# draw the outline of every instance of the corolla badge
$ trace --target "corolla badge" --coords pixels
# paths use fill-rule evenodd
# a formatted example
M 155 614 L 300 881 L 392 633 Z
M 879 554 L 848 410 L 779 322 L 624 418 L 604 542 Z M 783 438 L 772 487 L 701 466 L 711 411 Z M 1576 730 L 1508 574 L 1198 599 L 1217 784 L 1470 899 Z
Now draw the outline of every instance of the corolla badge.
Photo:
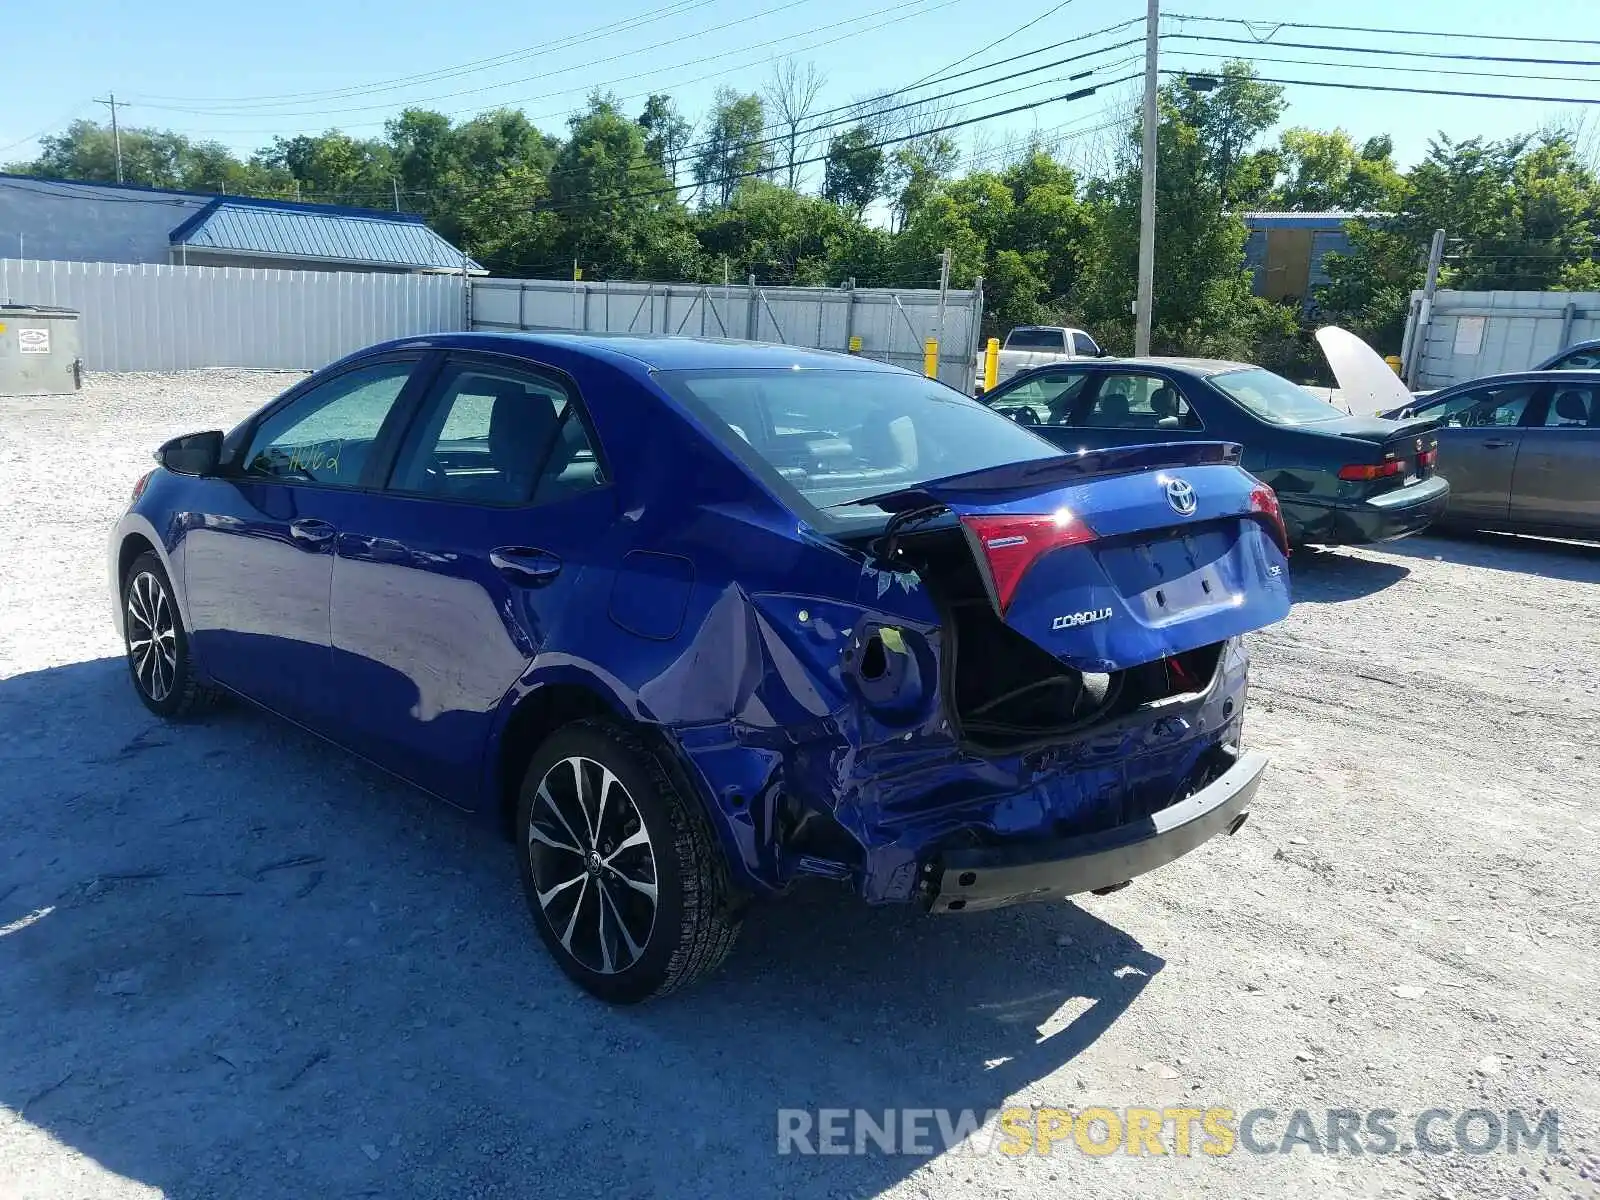
M 1055 617 L 1052 622 L 1052 631 L 1059 631 L 1109 619 L 1112 614 L 1112 608 L 1106 607 L 1100 609 L 1080 611 Z
M 1182 516 L 1192 515 L 1197 511 L 1198 502 L 1194 489 L 1189 483 L 1181 479 L 1174 478 L 1166 482 L 1165 489 L 1167 500 L 1175 512 Z

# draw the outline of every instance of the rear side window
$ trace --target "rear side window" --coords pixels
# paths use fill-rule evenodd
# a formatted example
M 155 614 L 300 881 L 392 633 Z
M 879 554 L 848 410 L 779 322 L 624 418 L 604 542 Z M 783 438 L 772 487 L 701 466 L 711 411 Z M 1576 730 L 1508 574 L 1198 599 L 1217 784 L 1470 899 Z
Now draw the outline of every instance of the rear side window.
M 1058 449 L 982 404 L 940 383 L 904 372 L 732 369 L 660 372 L 656 377 L 664 388 L 799 514 L 824 527 L 853 516 L 822 511 L 942 478 L 1021 461 L 1056 457 Z
M 245 455 L 243 471 L 246 477 L 346 487 L 358 487 L 373 444 L 409 377 L 415 362 L 401 361 L 356 368 L 312 388 L 264 420 L 255 431 Z
M 1556 389 L 1546 410 L 1544 426 L 1554 428 L 1567 428 L 1600 426 L 1600 389 L 1588 386 L 1570 387 L 1561 386 Z
M 402 444 L 390 485 L 394 491 L 493 505 L 543 503 L 590 490 L 601 483 L 596 456 L 566 385 L 552 378 L 511 368 L 456 364 L 448 369 Z
M 1595 369 L 1600 368 L 1600 347 L 1591 347 L 1572 352 L 1562 357 L 1554 364 L 1553 369 L 1571 370 L 1582 369 Z
M 1254 416 L 1270 424 L 1288 426 L 1330 421 L 1347 415 L 1335 407 L 1321 400 L 1305 389 L 1280 376 L 1259 367 L 1223 372 L 1208 377 L 1208 382 Z
M 1063 353 L 1065 349 L 1064 333 L 1060 330 L 1042 329 L 1016 329 L 1009 333 L 1005 345 L 1006 349 L 1051 351 L 1057 353 Z
M 1512 384 L 1503 386 L 1474 389 L 1451 397 L 1435 405 L 1417 410 L 1420 415 L 1438 420 L 1442 426 L 1449 428 L 1503 427 L 1519 425 L 1536 389 L 1534 384 Z
M 1115 373 L 1104 376 L 1101 386 L 1083 422 L 1086 427 L 1133 429 L 1200 429 L 1201 424 L 1186 399 L 1171 382 L 1161 377 L 1143 374 Z

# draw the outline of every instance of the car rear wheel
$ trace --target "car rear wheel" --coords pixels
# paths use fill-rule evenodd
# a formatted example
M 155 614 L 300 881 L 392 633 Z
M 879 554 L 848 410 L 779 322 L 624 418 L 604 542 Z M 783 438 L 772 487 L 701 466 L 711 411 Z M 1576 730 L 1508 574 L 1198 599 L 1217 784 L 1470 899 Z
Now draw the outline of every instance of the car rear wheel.
M 186 631 L 177 608 L 168 577 L 157 555 L 146 551 L 135 560 L 124 577 L 122 597 L 125 647 L 130 675 L 140 700 L 156 715 L 172 720 L 202 710 L 212 694 L 202 685 L 192 667 Z
M 530 911 L 540 935 L 564 972 L 588 992 L 613 1004 L 636 1003 L 677 989 L 716 969 L 731 948 L 740 926 L 724 862 L 699 801 L 676 782 L 665 763 L 632 732 L 604 722 L 580 722 L 557 731 L 534 756 L 521 787 L 516 828 L 519 868 Z

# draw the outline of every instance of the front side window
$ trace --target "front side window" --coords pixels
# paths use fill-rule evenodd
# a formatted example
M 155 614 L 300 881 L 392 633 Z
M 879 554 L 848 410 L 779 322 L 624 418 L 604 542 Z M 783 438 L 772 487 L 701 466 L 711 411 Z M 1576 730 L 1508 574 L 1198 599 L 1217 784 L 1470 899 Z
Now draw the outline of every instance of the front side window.
M 349 487 L 359 486 L 372 446 L 413 370 L 413 361 L 392 361 L 355 368 L 311 389 L 263 421 L 255 430 L 243 461 L 243 474 L 248 478 Z
M 761 369 L 662 371 L 656 377 L 668 393 L 801 515 L 824 528 L 861 519 L 861 514 L 825 513 L 860 500 L 948 477 L 1017 462 L 1059 456 L 1059 449 L 981 403 L 935 381 L 903 372 Z
M 1081 370 L 1073 372 L 1054 371 L 1032 374 L 992 402 L 992 409 L 1021 425 L 1030 426 L 1069 425 L 1072 407 L 1083 392 L 1089 374 Z
M 1093 403 L 1082 423 L 1087 427 L 1130 429 L 1199 429 L 1201 425 L 1187 400 L 1169 380 L 1158 376 L 1128 373 L 1113 373 L 1105 376 Z
M 1514 384 L 1497 387 L 1474 389 L 1448 398 L 1434 405 L 1417 409 L 1418 415 L 1434 419 L 1444 428 L 1506 427 L 1519 425 L 1536 389 L 1534 384 Z
M 1087 357 L 1099 357 L 1100 349 L 1091 337 L 1080 331 L 1076 331 L 1072 334 L 1074 351 L 1077 355 Z
M 1208 377 L 1208 382 L 1248 412 L 1269 424 L 1287 426 L 1318 423 L 1337 419 L 1348 415 L 1283 377 L 1261 368 L 1248 368 L 1242 370 L 1222 372 Z
M 596 456 L 566 384 L 540 374 L 495 366 L 457 365 L 448 369 L 401 447 L 389 488 L 400 492 L 494 505 L 544 503 L 589 490 L 601 484 Z

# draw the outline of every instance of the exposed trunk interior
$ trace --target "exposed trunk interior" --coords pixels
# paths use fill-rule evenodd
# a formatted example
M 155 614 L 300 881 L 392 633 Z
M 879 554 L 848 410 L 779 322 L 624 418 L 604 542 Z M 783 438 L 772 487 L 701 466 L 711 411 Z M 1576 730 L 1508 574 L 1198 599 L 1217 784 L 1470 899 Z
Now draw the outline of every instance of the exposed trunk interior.
M 1084 673 L 1064 663 L 1029 638 L 1009 627 L 996 612 L 968 543 L 958 526 L 952 526 L 899 537 L 898 561 L 915 566 L 945 617 L 945 686 L 951 717 L 963 742 L 976 749 L 999 752 L 1097 726 L 1164 697 L 1203 690 L 1210 684 L 1220 661 L 1223 643 L 1208 644 L 1180 655 L 1109 674 Z

